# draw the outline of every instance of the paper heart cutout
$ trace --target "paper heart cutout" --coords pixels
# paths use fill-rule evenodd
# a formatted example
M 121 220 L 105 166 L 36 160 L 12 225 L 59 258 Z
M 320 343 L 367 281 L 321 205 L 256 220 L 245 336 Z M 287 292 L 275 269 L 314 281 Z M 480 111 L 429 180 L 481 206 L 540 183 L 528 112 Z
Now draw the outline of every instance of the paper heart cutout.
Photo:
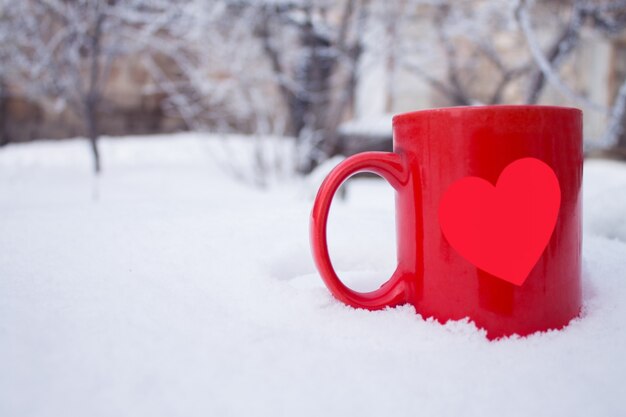
M 480 177 L 465 177 L 452 184 L 441 198 L 439 209 L 439 220 L 442 231 L 449 244 L 463 257 L 480 269 L 515 285 L 522 285 L 539 259 L 548 243 L 555 227 L 560 205 L 561 194 L 558 180 L 553 170 L 545 163 L 535 158 L 524 158 L 512 162 L 502 171 L 495 186 Z

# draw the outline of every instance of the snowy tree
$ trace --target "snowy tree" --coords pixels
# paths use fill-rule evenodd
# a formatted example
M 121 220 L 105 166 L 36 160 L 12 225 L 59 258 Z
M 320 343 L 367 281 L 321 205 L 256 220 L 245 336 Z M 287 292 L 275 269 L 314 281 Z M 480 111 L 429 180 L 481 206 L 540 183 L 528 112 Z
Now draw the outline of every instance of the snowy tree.
M 75 1 L 53 0 L 26 0 L 12 3 L 5 8 L 7 17 L 5 29 L 17 35 L 11 39 L 16 49 L 10 57 L 18 66 L 21 79 L 20 85 L 26 94 L 36 99 L 43 97 L 55 100 L 60 107 L 68 106 L 83 122 L 85 133 L 89 141 L 93 156 L 95 173 L 101 172 L 101 165 L 98 143 L 100 132 L 98 118 L 111 69 L 115 60 L 140 50 L 141 40 L 159 31 L 159 13 L 167 8 L 170 1 L 116 0 L 79 0 Z
M 264 58 L 261 45 L 255 35 L 253 25 L 257 18 L 254 8 L 227 1 L 208 2 L 199 0 L 171 4 L 167 12 L 171 17 L 163 27 L 158 42 L 150 42 L 145 45 L 147 52 L 143 56 L 143 62 L 161 90 L 166 94 L 165 110 L 168 114 L 180 117 L 190 129 L 198 131 L 210 131 L 223 137 L 223 153 L 214 148 L 213 156 L 215 161 L 234 176 L 257 185 L 265 185 L 269 176 L 282 170 L 282 157 L 278 157 L 274 151 L 275 138 L 286 134 L 286 110 L 278 99 L 278 94 L 269 65 Z M 229 149 L 228 133 L 250 133 L 256 141 L 255 155 L 241 165 Z
M 351 109 L 358 75 L 356 68 L 360 57 L 362 29 L 367 13 L 367 0 L 347 0 L 339 2 L 309 1 L 239 1 L 214 2 L 192 1 L 180 8 L 181 18 L 173 22 L 169 29 L 172 42 L 155 45 L 165 59 L 160 62 L 150 56 L 148 65 L 168 94 L 171 110 L 177 111 L 190 127 L 225 131 L 242 130 L 261 135 L 277 134 L 295 137 L 299 155 L 299 171 L 308 172 L 319 162 L 336 151 L 338 126 Z M 169 65 L 177 66 L 174 76 L 164 68 Z
M 608 115 L 608 130 L 600 142 L 604 147 L 617 145 L 626 147 L 626 137 L 623 133 L 626 109 L 626 84 L 623 79 L 610 106 L 593 102 L 570 86 L 567 78 L 561 74 L 567 62 L 581 46 L 581 38 L 585 30 L 607 38 L 623 35 L 626 27 L 626 0 L 601 1 L 579 0 L 530 2 L 525 0 L 505 2 L 497 0 L 404 0 L 396 2 L 375 2 L 373 18 L 378 28 L 369 35 L 384 42 L 368 42 L 378 59 L 386 61 L 388 102 L 393 101 L 393 73 L 400 69 L 410 72 L 427 84 L 443 98 L 446 105 L 467 105 L 508 103 L 537 104 L 546 87 L 551 85 L 569 100 L 590 111 L 599 111 Z
M 281 85 L 282 96 L 289 109 L 289 125 L 301 148 L 303 157 L 299 165 L 301 171 L 308 172 L 318 163 L 338 152 L 337 128 L 352 108 L 358 77 L 358 66 L 363 47 L 362 40 L 370 6 L 368 1 L 347 0 L 342 2 L 318 2 L 312 1 L 265 5 L 259 14 L 262 18 L 258 26 L 257 33 L 263 43 L 264 50 L 271 63 L 277 80 Z M 290 32 L 294 37 L 295 48 L 276 49 L 276 38 Z
M 559 91 L 566 96 L 586 108 L 606 113 L 608 118 L 608 124 L 606 132 L 600 141 L 596 142 L 594 147 L 607 148 L 612 147 L 626 157 L 626 131 L 624 127 L 626 123 L 626 78 L 621 81 L 621 85 L 617 90 L 614 98 L 610 106 L 592 102 L 583 95 L 573 90 L 561 76 L 558 70 L 561 64 L 579 43 L 582 31 L 588 29 L 596 32 L 603 36 L 610 38 L 624 33 L 626 29 L 626 0 L 606 1 L 574 0 L 566 3 L 569 13 L 569 17 L 545 53 L 541 45 L 531 18 L 533 2 L 521 0 L 516 10 L 516 17 L 538 67 L 534 80 L 536 84 L 543 84 L 547 80 Z M 536 102 L 536 95 L 531 95 L 529 102 Z
M 388 102 L 393 101 L 392 80 L 394 72 L 401 70 L 412 74 L 424 82 L 443 99 L 446 105 L 498 104 L 509 101 L 517 94 L 533 65 L 532 59 L 523 47 L 523 37 L 518 33 L 513 12 L 513 3 L 489 0 L 432 1 L 428 0 L 406 0 L 390 3 L 377 1 L 374 15 L 379 30 L 372 31 L 372 53 L 386 63 Z M 386 106 L 389 112 L 392 106 Z

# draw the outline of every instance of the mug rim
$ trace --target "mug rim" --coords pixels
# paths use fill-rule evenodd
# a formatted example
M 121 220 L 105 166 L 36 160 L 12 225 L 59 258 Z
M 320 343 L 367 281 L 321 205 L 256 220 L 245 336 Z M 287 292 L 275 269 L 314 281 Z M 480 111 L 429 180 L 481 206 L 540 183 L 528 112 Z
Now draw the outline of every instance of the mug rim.
M 451 115 L 455 113 L 461 112 L 465 113 L 470 112 L 484 112 L 517 111 L 538 111 L 536 110 L 564 113 L 569 113 L 582 115 L 582 110 L 574 107 L 550 105 L 506 104 L 501 104 L 497 105 L 477 105 L 455 106 L 444 107 L 424 109 L 401 113 L 394 115 L 392 119 L 392 125 L 395 126 L 400 123 L 407 122 L 423 116 L 431 116 L 435 114 L 447 114 Z

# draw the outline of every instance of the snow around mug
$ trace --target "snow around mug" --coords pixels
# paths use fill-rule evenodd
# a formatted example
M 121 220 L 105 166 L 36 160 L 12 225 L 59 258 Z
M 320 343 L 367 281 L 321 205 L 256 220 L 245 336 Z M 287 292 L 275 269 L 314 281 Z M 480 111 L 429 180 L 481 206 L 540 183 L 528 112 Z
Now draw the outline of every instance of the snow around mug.
M 513 334 L 526 335 L 537 331 L 561 328 L 578 315 L 581 307 L 581 239 L 582 113 L 579 109 L 545 106 L 482 106 L 433 109 L 397 115 L 393 119 L 394 152 L 365 152 L 347 158 L 330 173 L 321 186 L 315 201 L 311 217 L 311 242 L 314 259 L 325 284 L 336 298 L 353 307 L 373 310 L 409 303 L 422 315 L 443 322 L 468 317 L 492 339 Z M 396 214 L 398 265 L 391 278 L 378 289 L 368 293 L 356 292 L 343 284 L 333 268 L 327 246 L 326 225 L 333 196 L 341 184 L 352 175 L 362 171 L 372 172 L 384 177 L 396 191 Z

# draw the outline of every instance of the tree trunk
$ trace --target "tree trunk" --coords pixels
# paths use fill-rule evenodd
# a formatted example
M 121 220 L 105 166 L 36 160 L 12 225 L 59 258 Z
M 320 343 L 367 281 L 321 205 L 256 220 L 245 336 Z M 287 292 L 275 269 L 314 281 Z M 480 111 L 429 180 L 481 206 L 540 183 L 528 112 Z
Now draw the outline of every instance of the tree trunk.
M 6 130 L 7 114 L 7 102 L 8 96 L 6 93 L 6 86 L 3 80 L 0 78 L 0 147 L 5 145 L 9 143 L 9 138 Z
M 296 81 L 305 94 L 295 94 L 294 99 L 290 106 L 290 110 L 298 128 L 295 136 L 300 144 L 305 140 L 311 141 L 315 149 L 308 153 L 307 157 L 298 168 L 299 173 L 307 174 L 315 168 L 318 162 L 317 151 L 324 151 L 325 144 L 333 133 L 329 125 L 329 112 L 332 102 L 331 79 L 334 74 L 337 62 L 337 57 L 329 53 L 332 44 L 330 40 L 315 31 L 309 16 L 309 20 L 301 26 L 300 42 L 305 52 L 302 57 L 296 72 Z
M 88 137 L 91 146 L 94 163 L 94 172 L 98 175 L 101 171 L 101 164 L 99 151 L 98 147 L 99 129 L 97 117 L 97 109 L 100 102 L 100 79 L 101 71 L 100 64 L 102 27 L 105 17 L 101 10 L 97 9 L 97 16 L 90 41 L 91 45 L 91 56 L 89 80 L 89 85 L 85 100 L 84 113 L 86 120 L 86 124 Z
M 617 148 L 622 155 L 626 158 L 626 113 L 622 116 L 621 125 L 621 133 L 617 142 L 616 148 Z
M 101 171 L 101 166 L 100 155 L 98 145 L 99 131 L 96 110 L 96 100 L 88 99 L 85 108 L 85 121 L 87 128 L 87 134 L 92 152 L 94 167 L 94 172 L 98 175 Z
M 353 15 L 355 2 L 348 1 L 344 13 L 337 40 L 318 30 L 313 25 L 310 7 L 304 7 L 305 21 L 292 23 L 299 33 L 299 47 L 302 52 L 296 65 L 294 79 L 297 88 L 289 87 L 279 80 L 285 77 L 286 69 L 282 67 L 280 52 L 272 45 L 270 28 L 271 20 L 270 10 L 264 9 L 266 15 L 257 29 L 257 34 L 262 41 L 263 49 L 279 82 L 279 88 L 286 105 L 289 123 L 289 131 L 296 139 L 298 147 L 308 148 L 304 160 L 299 160 L 297 169 L 300 174 L 310 173 L 317 165 L 322 155 L 332 156 L 337 147 L 337 127 L 341 118 L 335 111 L 345 111 L 346 105 L 337 106 L 334 99 L 331 81 L 336 74 L 339 63 L 339 55 L 346 53 L 345 37 L 347 32 L 349 19 Z M 355 93 L 350 91 L 349 98 Z M 354 86 L 348 86 L 352 91 Z
M 344 117 L 349 111 L 353 110 L 356 98 L 356 92 L 358 84 L 358 72 L 356 69 L 362 53 L 362 45 L 357 41 L 350 49 L 345 57 L 350 59 L 352 68 L 343 86 L 343 90 L 335 105 L 330 112 L 328 119 L 327 128 L 325 133 L 327 136 L 323 148 L 325 155 L 330 158 L 342 152 L 342 146 L 338 129 Z

